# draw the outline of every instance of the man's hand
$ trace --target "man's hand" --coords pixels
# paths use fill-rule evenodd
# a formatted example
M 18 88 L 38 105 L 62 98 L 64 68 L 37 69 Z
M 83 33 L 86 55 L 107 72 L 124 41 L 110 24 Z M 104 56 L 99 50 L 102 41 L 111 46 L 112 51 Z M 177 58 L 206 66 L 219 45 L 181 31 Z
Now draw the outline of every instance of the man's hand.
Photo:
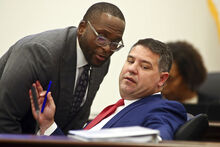
M 44 134 L 45 130 L 47 130 L 54 122 L 55 109 L 55 105 L 53 99 L 52 95 L 51 97 L 51 92 L 48 92 L 46 105 L 45 106 L 44 111 L 42 114 L 41 112 L 37 113 L 35 107 L 33 98 L 32 93 L 30 88 L 29 93 L 30 101 L 31 103 L 32 113 L 34 117 L 38 123 L 40 128 L 40 133 L 41 135 Z M 37 100 L 39 107 L 40 111 L 41 110 L 43 103 L 46 92 L 47 91 L 44 91 L 39 81 L 35 81 L 37 82 L 32 84 L 34 85 L 31 86 L 34 86 L 36 90 Z

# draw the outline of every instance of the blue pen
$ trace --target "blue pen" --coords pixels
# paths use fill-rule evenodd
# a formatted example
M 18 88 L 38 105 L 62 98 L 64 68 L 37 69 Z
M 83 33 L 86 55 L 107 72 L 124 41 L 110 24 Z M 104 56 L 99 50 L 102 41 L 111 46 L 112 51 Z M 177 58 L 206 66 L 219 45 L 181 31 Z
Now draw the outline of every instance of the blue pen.
M 47 95 L 50 89 L 52 81 L 50 81 L 47 89 L 45 97 L 43 103 L 41 111 L 41 113 L 43 113 L 47 99 Z

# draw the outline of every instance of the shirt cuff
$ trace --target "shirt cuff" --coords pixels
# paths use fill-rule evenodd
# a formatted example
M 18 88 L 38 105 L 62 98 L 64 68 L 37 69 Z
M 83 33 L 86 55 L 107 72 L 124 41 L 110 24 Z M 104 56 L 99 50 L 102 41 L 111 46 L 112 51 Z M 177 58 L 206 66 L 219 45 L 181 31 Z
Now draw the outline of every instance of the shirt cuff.
M 162 141 L 162 138 L 159 136 L 157 136 L 158 141 Z
M 43 135 L 48 136 L 50 136 L 57 128 L 57 124 L 54 122 L 44 133 Z M 40 134 L 40 129 L 37 133 L 38 137 Z

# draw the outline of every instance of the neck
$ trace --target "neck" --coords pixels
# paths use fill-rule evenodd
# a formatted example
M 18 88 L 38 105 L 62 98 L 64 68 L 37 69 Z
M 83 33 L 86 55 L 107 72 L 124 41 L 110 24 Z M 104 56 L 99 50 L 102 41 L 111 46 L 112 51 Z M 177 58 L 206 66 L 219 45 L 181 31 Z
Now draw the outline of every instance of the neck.
M 184 93 L 183 92 L 180 98 L 180 102 L 183 102 L 197 96 L 197 92 L 189 90 L 185 90 Z

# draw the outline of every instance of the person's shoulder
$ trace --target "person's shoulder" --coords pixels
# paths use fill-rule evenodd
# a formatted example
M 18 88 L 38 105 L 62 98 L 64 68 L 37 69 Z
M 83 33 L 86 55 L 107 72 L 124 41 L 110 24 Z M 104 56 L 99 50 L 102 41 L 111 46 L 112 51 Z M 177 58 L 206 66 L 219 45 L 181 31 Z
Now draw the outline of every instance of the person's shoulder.
M 51 29 L 44 31 L 43 31 L 29 35 L 22 38 L 17 42 L 22 41 L 22 42 L 25 41 L 34 41 L 38 40 L 49 39 L 48 37 L 52 36 L 57 37 L 61 36 L 62 34 L 66 34 L 70 32 L 71 31 L 76 31 L 77 28 L 73 26 L 68 26 L 70 27 L 60 28 L 55 29 Z
M 53 29 L 52 29 L 41 32 L 37 34 L 34 35 L 47 34 L 53 33 L 51 34 L 56 33 L 65 32 L 74 31 L 77 29 L 77 28 L 73 26 L 68 26 L 68 27 Z
M 177 101 L 172 100 L 168 100 L 164 98 L 163 99 L 163 103 L 165 107 L 166 105 L 166 108 L 172 109 L 178 111 L 178 112 L 182 112 L 186 113 L 186 110 L 182 103 L 181 103 Z
M 149 97 L 146 97 L 146 99 L 144 99 L 139 103 L 142 103 L 142 108 L 147 106 L 149 110 L 150 108 L 151 110 L 151 114 L 150 112 L 151 117 L 154 117 L 159 114 L 162 115 L 170 116 L 177 115 L 186 120 L 187 117 L 186 116 L 187 113 L 185 108 L 181 103 L 176 101 L 168 100 L 162 97 L 162 95 L 153 95 Z M 156 115 L 151 115 L 154 114 Z M 149 114 L 148 115 L 149 117 Z
M 38 33 L 32 35 L 26 36 L 29 37 L 34 37 L 40 39 L 40 37 L 43 37 L 44 39 L 44 35 L 46 40 L 46 37 L 50 37 L 50 36 L 54 38 L 56 37 L 57 38 L 60 36 L 68 34 L 69 32 L 73 32 L 76 31 L 76 27 L 73 26 L 69 26 L 69 27 L 62 28 L 52 29 Z
M 65 42 L 67 37 L 66 36 L 71 32 L 72 32 L 76 31 L 76 27 L 70 26 L 71 27 L 61 28 L 57 29 L 49 30 L 42 32 L 30 35 L 27 36 L 21 39 L 15 43 L 15 47 L 16 46 L 20 48 L 26 46 L 24 47 L 39 46 L 53 48 L 60 48 L 62 47 L 64 42 Z

